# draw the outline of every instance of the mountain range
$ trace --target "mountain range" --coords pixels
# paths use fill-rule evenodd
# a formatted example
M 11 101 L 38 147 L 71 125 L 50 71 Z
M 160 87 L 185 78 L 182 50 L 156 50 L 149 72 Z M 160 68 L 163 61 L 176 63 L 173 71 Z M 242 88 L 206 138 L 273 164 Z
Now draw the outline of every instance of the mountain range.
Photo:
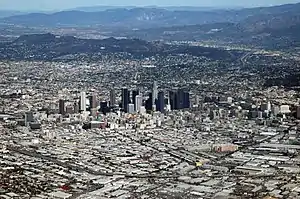
M 296 4 L 289 4 L 277 6 L 239 9 L 217 9 L 197 10 L 197 8 L 182 7 L 182 10 L 172 7 L 167 8 L 147 7 L 138 8 L 134 7 L 110 8 L 112 7 L 95 7 L 94 10 L 101 9 L 104 10 L 94 12 L 93 8 L 79 8 L 75 11 L 66 11 L 51 13 L 34 13 L 7 17 L 0 19 L 0 24 L 16 27 L 34 27 L 35 31 L 47 28 L 73 27 L 86 28 L 94 28 L 103 35 L 109 37 L 114 37 L 137 38 L 145 40 L 181 40 L 210 41 L 243 44 L 273 49 L 284 49 L 288 48 L 292 49 L 300 46 L 300 3 Z
M 226 8 L 227 7 L 204 7 L 186 6 L 165 6 L 161 7 L 152 5 L 154 6 L 145 6 L 141 8 L 150 8 L 163 9 L 173 11 L 208 11 L 213 10 L 232 9 L 243 9 L 240 7 L 234 7 L 234 6 Z M 94 6 L 90 7 L 79 7 L 71 9 L 68 9 L 68 11 L 77 11 L 92 12 L 96 12 L 114 9 L 127 9 L 140 8 L 137 6 Z
M 132 28 L 146 28 L 168 26 L 193 25 L 197 24 L 199 25 L 203 24 L 227 22 L 236 23 L 240 22 L 249 18 L 252 20 L 259 19 L 262 17 L 272 17 L 275 15 L 294 15 L 299 15 L 300 4 L 288 4 L 280 6 L 267 7 L 227 10 L 229 9 L 219 10 L 200 11 L 198 10 L 169 10 L 161 8 L 125 8 L 109 9 L 102 11 L 95 12 L 73 11 L 65 11 L 48 14 L 44 13 L 34 13 L 7 17 L 0 20 L 3 23 L 32 26 L 44 26 L 48 27 L 55 26 L 55 27 L 62 26 L 114 26 Z

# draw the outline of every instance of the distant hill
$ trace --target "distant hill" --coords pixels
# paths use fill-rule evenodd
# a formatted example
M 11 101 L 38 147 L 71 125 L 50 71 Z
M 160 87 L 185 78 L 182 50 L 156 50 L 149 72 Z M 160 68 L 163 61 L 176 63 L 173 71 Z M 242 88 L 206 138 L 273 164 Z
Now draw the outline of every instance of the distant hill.
M 170 7 L 166 9 L 158 8 L 123 8 L 107 9 L 104 7 L 106 10 L 94 12 L 74 11 L 66 11 L 49 14 L 36 13 L 10 17 L 0 20 L 0 22 L 14 24 L 32 26 L 101 26 L 115 27 L 138 28 L 149 28 L 167 26 L 173 26 L 217 23 L 238 23 L 248 18 L 248 19 L 252 17 L 253 20 L 262 16 L 285 14 L 298 14 L 300 8 L 300 4 L 288 4 L 284 5 L 271 7 L 253 8 L 241 9 L 237 10 L 233 9 L 229 10 L 228 9 L 220 10 L 198 10 L 195 8 L 183 7 L 183 10 L 172 10 L 177 8 L 175 7 Z
M 168 45 L 157 42 L 149 42 L 137 39 L 120 39 L 110 38 L 102 40 L 80 39 L 69 36 L 57 36 L 50 34 L 35 34 L 31 35 L 25 35 L 20 37 L 14 41 L 9 43 L 0 44 L 0 59 L 19 60 L 50 60 L 59 59 L 64 56 L 73 57 L 74 60 L 76 56 L 84 54 L 87 56 L 95 58 L 95 57 L 107 54 L 116 53 L 124 53 L 131 56 L 139 58 L 140 57 L 160 55 L 160 56 L 184 54 L 188 54 L 196 56 L 203 56 L 212 59 L 235 59 L 234 55 L 224 50 L 212 48 L 185 46 L 178 46 Z
M 203 11 L 218 10 L 225 9 L 225 8 L 211 7 L 202 7 L 184 6 L 167 6 L 163 7 L 155 6 L 146 6 L 141 8 L 152 8 L 163 9 L 171 11 Z M 90 7 L 79 7 L 66 10 L 67 11 L 77 11 L 92 12 L 96 12 L 109 10 L 114 9 L 129 9 L 140 8 L 136 6 L 92 6 Z M 231 9 L 242 9 L 239 7 L 233 7 L 229 9 Z M 228 9 L 230 8 L 226 8 L 227 9 Z

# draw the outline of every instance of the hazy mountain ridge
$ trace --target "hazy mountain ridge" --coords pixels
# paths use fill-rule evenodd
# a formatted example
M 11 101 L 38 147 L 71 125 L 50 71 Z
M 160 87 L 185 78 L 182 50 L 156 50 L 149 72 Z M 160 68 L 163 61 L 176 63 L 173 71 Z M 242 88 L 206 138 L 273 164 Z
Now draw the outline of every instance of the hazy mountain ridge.
M 19 25 L 23 25 L 27 27 L 36 27 L 40 26 L 45 27 L 73 26 L 82 27 L 97 27 L 100 31 L 105 29 L 100 35 L 111 37 L 112 36 L 118 37 L 135 38 L 146 40 L 187 40 L 224 42 L 275 49 L 299 47 L 300 43 L 300 12 L 300 3 L 296 4 L 288 4 L 279 6 L 241 9 L 239 10 L 221 10 L 199 11 L 175 11 L 158 8 L 136 8 L 128 9 L 124 8 L 110 9 L 98 12 L 66 11 L 49 14 L 38 13 L 34 13 L 26 15 L 8 17 L 1 20 L 4 24 Z
M 152 8 L 163 9 L 171 11 L 208 11 L 213 10 L 232 9 L 243 9 L 240 7 L 230 7 L 226 8 L 220 7 L 208 7 L 182 6 L 156 6 L 152 5 L 154 6 L 145 6 L 141 7 L 137 6 L 94 6 L 82 7 L 78 7 L 70 9 L 66 9 L 69 11 L 73 10 L 77 11 L 92 12 L 96 12 L 114 9 L 121 9 L 119 8 L 125 9 L 144 8 Z
M 131 28 L 142 28 L 167 26 L 188 25 L 199 24 L 220 23 L 225 22 L 238 23 L 250 17 L 272 15 L 282 14 L 286 13 L 293 14 L 291 13 L 297 14 L 300 9 L 300 4 L 289 4 L 285 5 L 270 7 L 250 8 L 235 10 L 230 10 L 226 9 L 222 10 L 210 10 L 206 11 L 190 10 L 169 10 L 161 8 L 132 8 L 128 9 L 124 8 L 110 9 L 96 12 L 72 11 L 64 11 L 50 14 L 36 13 L 25 15 L 8 17 L 0 21 L 5 23 L 26 25 L 35 26 L 58 26 L 62 25 L 75 26 L 89 25 L 118 26 L 125 26 Z

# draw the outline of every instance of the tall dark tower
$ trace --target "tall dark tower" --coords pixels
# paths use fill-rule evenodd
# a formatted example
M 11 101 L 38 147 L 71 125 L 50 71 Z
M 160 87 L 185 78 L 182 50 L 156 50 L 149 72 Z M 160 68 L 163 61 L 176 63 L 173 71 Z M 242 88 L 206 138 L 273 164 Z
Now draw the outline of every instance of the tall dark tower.
M 60 114 L 64 115 L 65 113 L 65 109 L 66 111 L 65 106 L 65 100 L 60 99 L 59 102 L 59 114 Z
M 111 89 L 113 90 L 110 90 L 110 105 L 111 107 L 115 105 L 116 105 L 116 99 L 115 90 Z
M 183 90 L 181 89 L 179 89 L 176 94 L 176 110 L 179 110 L 184 108 L 184 100 L 185 94 Z
M 128 110 L 128 106 L 130 99 L 130 97 L 129 92 L 127 88 L 123 88 L 122 91 L 122 107 L 127 114 Z
M 153 107 L 152 102 L 152 98 L 153 100 L 152 95 L 153 97 L 152 93 L 149 93 L 149 97 L 146 102 L 145 107 L 147 111 L 152 111 L 152 105 Z
M 173 91 L 169 91 L 169 103 L 171 107 L 171 110 L 176 110 L 176 93 Z
M 183 108 L 190 108 L 190 96 L 189 92 L 184 92 L 184 99 Z
M 133 92 L 132 90 L 132 102 L 131 100 L 132 104 L 134 104 L 136 107 L 136 96 L 140 95 L 139 94 L 139 91 L 138 90 L 134 90 Z
M 162 113 L 164 113 L 165 104 L 164 91 L 163 93 L 162 91 L 158 93 L 158 99 L 156 105 L 156 110 Z

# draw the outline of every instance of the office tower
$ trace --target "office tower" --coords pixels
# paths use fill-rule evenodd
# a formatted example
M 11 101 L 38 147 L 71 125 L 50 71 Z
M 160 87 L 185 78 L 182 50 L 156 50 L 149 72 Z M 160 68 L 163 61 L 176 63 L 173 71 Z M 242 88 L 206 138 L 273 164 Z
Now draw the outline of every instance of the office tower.
M 169 91 L 169 104 L 171 108 L 171 110 L 175 110 L 176 108 L 176 93 L 173 91 Z
M 185 94 L 183 90 L 181 89 L 179 89 L 176 94 L 176 108 L 174 109 L 179 110 L 184 108 L 184 104 Z
M 59 102 L 59 114 L 60 114 L 64 115 L 66 111 L 65 104 L 65 100 L 60 99 Z
M 178 110 L 186 108 L 190 108 L 190 94 L 187 92 L 185 92 L 181 89 L 180 88 L 177 92 L 171 91 L 169 91 L 169 104 L 171 108 L 171 110 Z
M 133 92 L 132 90 L 132 102 L 131 100 L 132 104 L 136 105 L 136 96 L 140 95 L 139 94 L 139 91 L 138 90 L 134 90 Z
M 143 102 L 143 100 L 142 96 L 138 95 L 135 97 L 135 110 L 136 112 L 140 112 L 141 111 L 141 107 Z
M 130 97 L 128 89 L 124 88 L 122 90 L 122 107 L 126 113 L 127 111 L 128 113 L 128 106 L 130 99 L 129 99 Z
M 35 121 L 34 120 L 33 112 L 30 111 L 30 112 L 25 113 L 25 126 L 29 126 L 30 123 Z
M 190 108 L 190 94 L 188 92 L 184 92 L 184 97 L 183 108 Z
M 164 113 L 165 104 L 164 91 L 163 93 L 162 91 L 158 93 L 158 97 L 156 109 L 158 111 Z
M 133 112 L 134 114 L 134 104 L 128 104 L 128 113 L 132 114 Z
M 151 97 L 153 96 L 152 93 L 149 93 L 149 96 L 146 102 L 145 107 L 147 111 L 152 111 L 152 105 L 153 107 L 152 102 L 153 98 Z
M 158 82 L 154 81 L 152 91 L 152 105 L 156 105 L 156 101 L 158 97 L 158 94 L 157 83 Z
M 97 98 L 95 94 L 94 94 L 90 96 L 89 99 L 90 105 L 90 109 L 98 108 L 97 107 Z
M 85 92 L 81 92 L 80 95 L 80 111 L 86 111 L 86 93 Z
M 116 99 L 115 90 L 111 89 L 113 90 L 110 90 L 110 105 L 111 107 L 115 105 L 116 105 Z

